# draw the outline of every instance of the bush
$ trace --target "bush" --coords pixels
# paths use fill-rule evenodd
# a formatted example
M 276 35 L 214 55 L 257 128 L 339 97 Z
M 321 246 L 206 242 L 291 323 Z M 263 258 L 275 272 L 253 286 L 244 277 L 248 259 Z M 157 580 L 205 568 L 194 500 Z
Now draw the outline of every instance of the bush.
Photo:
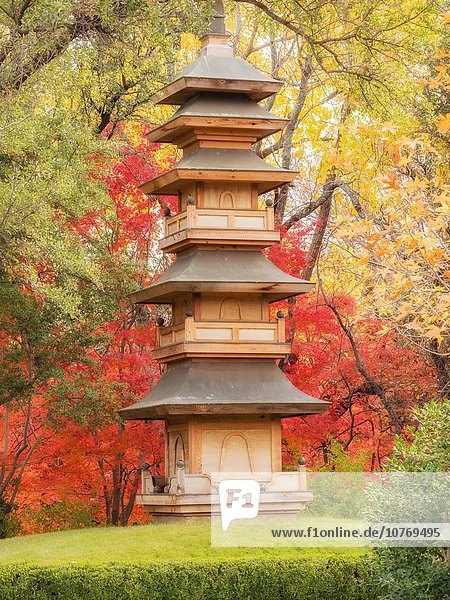
M 0 600 L 68 600 L 144 600 L 264 600 L 374 600 L 379 596 L 369 583 L 369 572 L 365 559 L 328 559 L 298 560 L 266 559 L 253 560 L 210 562 L 155 563 L 151 565 L 58 566 L 44 567 L 21 565 L 0 566 Z
M 450 595 L 449 587 L 450 575 L 445 559 L 445 550 L 437 548 L 377 548 L 374 553 L 373 577 L 380 589 L 380 600 L 450 600 Z
M 372 576 L 380 591 L 380 600 L 450 600 L 449 584 L 450 578 L 450 561 L 449 550 L 444 548 L 376 548 L 373 553 Z M 386 466 L 386 470 L 396 472 L 448 472 L 450 468 L 450 442 L 448 434 L 450 426 L 450 400 L 439 402 L 431 402 L 421 408 L 414 411 L 413 415 L 418 424 L 417 428 L 410 428 L 407 437 L 398 437 L 393 452 L 393 456 Z
M 21 511 L 21 519 L 28 524 L 25 533 L 43 533 L 92 527 L 96 525 L 95 516 L 98 512 L 98 508 L 95 504 L 89 503 L 79 500 L 60 500 L 55 502 L 46 504 L 42 504 L 38 507 L 28 507 Z
M 20 522 L 17 516 L 14 512 L 12 507 L 2 498 L 0 496 L 0 539 L 4 539 L 18 534 L 20 530 Z

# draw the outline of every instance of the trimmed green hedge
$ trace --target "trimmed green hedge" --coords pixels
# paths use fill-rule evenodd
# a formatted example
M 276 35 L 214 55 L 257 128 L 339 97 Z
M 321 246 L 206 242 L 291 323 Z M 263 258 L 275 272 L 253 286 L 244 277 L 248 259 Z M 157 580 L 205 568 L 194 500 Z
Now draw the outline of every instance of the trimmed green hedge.
M 128 565 L 122 564 L 42 567 L 26 565 L 0 566 L 0 600 L 193 600 L 375 600 L 379 596 L 370 584 L 369 569 L 364 559 L 320 559 L 304 560 L 267 559 L 212 562 L 154 563 L 150 565 Z

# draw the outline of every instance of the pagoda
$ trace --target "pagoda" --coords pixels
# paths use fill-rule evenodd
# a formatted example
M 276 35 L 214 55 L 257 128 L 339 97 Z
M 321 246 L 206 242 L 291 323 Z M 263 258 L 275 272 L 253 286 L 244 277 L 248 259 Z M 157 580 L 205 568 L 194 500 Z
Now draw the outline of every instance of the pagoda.
M 304 483 L 304 461 L 300 461 L 300 472 L 282 472 L 281 449 L 281 418 L 325 412 L 329 403 L 308 396 L 292 385 L 275 363 L 292 351 L 286 340 L 284 315 L 279 310 L 275 321 L 269 320 L 269 304 L 308 292 L 314 284 L 283 273 L 261 252 L 281 239 L 275 228 L 273 204 L 270 200 L 261 208 L 258 196 L 292 181 L 297 173 L 270 165 L 253 153 L 252 146 L 263 138 L 283 129 L 286 120 L 274 116 L 257 103 L 279 91 L 282 84 L 258 71 L 247 62 L 234 56 L 225 31 L 222 2 L 218 2 L 209 32 L 202 39 L 201 55 L 152 98 L 155 103 L 180 106 L 169 120 L 147 134 L 151 141 L 178 145 L 184 155 L 172 169 L 140 186 L 148 195 L 177 195 L 178 213 L 165 212 L 165 234 L 159 245 L 165 253 L 176 253 L 176 259 L 160 278 L 149 286 L 130 295 L 133 303 L 171 306 L 171 321 L 158 320 L 158 344 L 152 356 L 168 366 L 158 383 L 142 401 L 120 411 L 125 420 L 165 420 L 165 476 L 154 475 L 150 464 L 143 472 L 142 492 L 137 500 L 158 519 L 210 514 L 212 497 L 221 479 L 237 473 L 250 473 L 261 482 L 261 506 L 264 511 L 297 510 L 310 498 Z

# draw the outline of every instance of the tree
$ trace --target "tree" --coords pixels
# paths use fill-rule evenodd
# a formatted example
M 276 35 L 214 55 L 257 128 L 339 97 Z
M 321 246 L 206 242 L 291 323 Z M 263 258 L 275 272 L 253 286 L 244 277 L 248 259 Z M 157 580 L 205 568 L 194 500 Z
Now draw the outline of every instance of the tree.
M 161 375 L 150 353 L 155 342 L 154 311 L 126 304 L 128 290 L 148 284 L 165 265 L 156 243 L 161 229 L 162 207 L 173 206 L 174 198 L 148 199 L 136 186 L 170 166 L 174 153 L 144 141 L 145 132 L 167 110 L 146 105 L 151 94 L 197 52 L 195 36 L 211 11 L 211 4 L 186 1 L 76 4 L 32 2 L 0 2 L 2 30 L 0 37 L 0 264 L 3 304 L 0 327 L 0 351 L 2 355 L 0 425 L 2 448 L 3 513 L 16 505 L 23 516 L 35 509 L 45 521 L 32 527 L 68 526 L 61 517 L 62 506 L 73 506 L 80 523 L 126 524 L 135 515 L 134 502 L 144 459 L 161 468 L 162 452 L 160 424 L 122 424 L 116 410 L 142 397 Z M 320 294 L 284 303 L 294 352 L 281 366 L 296 385 L 333 403 L 326 416 L 285 421 L 284 460 L 289 464 L 301 451 L 316 468 L 338 469 L 345 451 L 353 463 L 377 470 L 392 450 L 393 431 L 408 425 L 411 408 L 438 394 L 431 370 L 420 352 L 427 349 L 440 378 L 440 393 L 445 392 L 447 345 L 444 303 L 447 235 L 442 222 L 448 194 L 444 161 L 448 132 L 444 70 L 437 88 L 422 56 L 441 44 L 442 26 L 434 2 L 340 2 L 284 3 L 252 0 L 232 4 L 237 23 L 233 41 L 238 54 L 287 84 L 282 95 L 267 100 L 267 107 L 290 120 L 285 132 L 255 146 L 260 155 L 287 168 L 298 168 L 301 176 L 292 187 L 278 190 L 275 200 L 282 242 L 269 256 L 293 275 L 319 276 Z M 422 295 L 432 290 L 425 304 L 406 283 L 413 272 Z M 439 131 L 430 129 L 437 109 L 443 113 Z M 75 508 L 91 502 L 89 515 Z M 398 305 L 410 308 L 398 320 Z M 432 82 L 417 89 L 417 78 Z M 403 218 L 407 208 L 420 216 Z
M 163 4 L 140 0 L 131 4 L 124 2 L 102 2 L 94 1 L 88 4 L 67 3 L 56 0 L 51 7 L 40 1 L 22 0 L 18 2 L 3 0 L 0 6 L 2 33 L 0 40 L 0 92 L 8 93 L 19 88 L 47 65 L 58 59 L 78 46 L 82 52 L 74 52 L 83 62 L 83 56 L 103 63 L 103 75 L 106 79 L 106 71 L 120 72 L 123 77 L 115 82 L 115 92 L 104 96 L 99 116 L 104 123 L 102 129 L 107 125 L 119 102 L 136 104 L 133 96 L 139 92 L 139 88 L 146 85 L 145 81 L 159 66 L 154 56 L 165 43 L 166 35 L 176 33 L 202 23 L 201 17 L 208 13 L 208 6 L 196 6 L 192 3 L 181 0 L 172 0 Z M 110 78 L 110 86 L 114 78 Z
M 115 140 L 120 146 L 120 156 L 115 162 L 101 155 L 93 156 L 94 163 L 103 164 L 102 178 L 107 186 L 114 212 L 98 208 L 86 214 L 74 224 L 74 229 L 82 238 L 95 235 L 97 240 L 104 240 L 104 256 L 101 268 L 106 281 L 113 282 L 103 305 L 113 307 L 110 316 L 104 311 L 98 321 L 91 319 L 96 313 L 91 303 L 100 301 L 98 295 L 93 296 L 89 286 L 82 289 L 87 301 L 79 308 L 82 319 L 74 321 L 78 328 L 73 340 L 80 343 L 71 357 L 64 337 L 57 349 L 52 338 L 47 339 L 50 354 L 48 368 L 55 367 L 50 376 L 46 373 L 41 376 L 40 387 L 30 385 L 29 412 L 35 418 L 39 405 L 45 416 L 42 438 L 26 461 L 32 472 L 17 482 L 14 498 L 24 515 L 28 515 L 31 507 L 48 522 L 52 514 L 59 520 L 58 503 L 71 503 L 89 500 L 95 507 L 102 507 L 102 513 L 94 511 L 95 520 L 106 524 L 127 525 L 133 510 L 143 462 L 150 461 L 158 468 L 162 461 L 163 443 L 160 425 L 150 426 L 143 423 L 125 425 L 116 414 L 118 409 L 138 400 L 159 377 L 159 370 L 150 355 L 155 343 L 155 326 L 148 309 L 129 309 L 125 294 L 139 281 L 143 286 L 149 274 L 147 268 L 149 260 L 154 254 L 162 208 L 158 203 L 154 203 L 138 190 L 139 177 L 149 178 L 155 173 L 151 162 L 156 147 L 143 139 L 146 128 L 121 125 L 116 128 Z M 42 315 L 50 332 L 60 337 L 62 328 Z M 27 323 L 28 316 L 17 306 L 18 312 Z M 25 439 L 23 445 L 30 448 L 30 441 Z M 66 358 L 58 363 L 59 353 Z M 15 319 L 6 311 L 14 324 Z
M 2 365 L 0 376 L 0 402 L 2 409 L 1 417 L 0 500 L 4 514 L 13 510 L 24 475 L 38 447 L 48 439 L 50 432 L 48 425 L 49 416 L 48 405 L 46 401 L 52 381 L 65 378 L 66 368 L 75 364 L 80 365 L 87 359 L 82 357 L 89 333 L 85 332 L 76 320 L 68 321 L 61 317 L 61 309 L 48 299 L 38 299 L 12 285 L 2 285 L 0 289 L 0 354 Z
M 320 200 L 310 196 L 303 207 L 294 206 L 312 191 L 297 189 L 298 198 L 290 191 L 290 204 L 295 208 L 287 210 L 287 187 L 278 194 L 277 211 L 280 223 L 286 221 L 287 227 L 315 212 L 329 201 L 336 189 L 341 189 L 351 202 L 358 204 L 358 192 L 336 149 L 338 131 L 349 112 L 392 116 L 392 108 L 409 102 L 405 90 L 411 91 L 413 86 L 409 79 L 399 87 L 400 73 L 410 70 L 422 49 L 423 32 L 427 26 L 427 43 L 435 44 L 442 28 L 439 22 L 439 12 L 432 2 L 413 3 L 406 0 L 395 5 L 381 0 L 367 4 L 363 2 L 341 2 L 338 10 L 334 2 L 313 2 L 306 5 L 296 2 L 285 2 L 282 8 L 277 2 L 258 0 L 241 0 L 237 4 L 251 5 L 257 9 L 248 12 L 254 17 L 254 26 L 246 37 L 243 56 L 258 59 L 268 46 L 271 52 L 272 75 L 285 79 L 288 87 L 280 101 L 280 109 L 289 115 L 290 121 L 281 137 L 274 143 L 262 149 L 262 156 L 269 156 L 280 151 L 282 167 L 289 168 L 297 165 L 303 153 L 298 147 L 300 137 L 305 135 L 312 119 L 320 115 L 325 122 L 322 134 L 322 149 L 316 140 L 317 153 L 314 159 L 319 168 L 309 172 L 302 170 L 307 181 L 315 175 L 324 182 Z M 243 38 L 242 16 L 239 10 L 237 35 Z M 317 187 L 311 180 L 313 197 Z M 330 164 L 330 158 L 334 159 L 335 164 Z
M 284 439 L 283 454 L 285 464 L 292 464 L 299 455 L 306 456 L 310 468 L 336 470 L 340 452 L 345 452 L 349 458 L 361 463 L 363 454 L 365 470 L 376 470 L 382 467 L 391 454 L 394 435 L 391 418 L 377 392 L 369 385 L 356 366 L 351 345 L 336 319 L 332 310 L 323 302 L 320 293 L 299 300 L 293 310 L 292 319 L 297 327 L 293 347 L 293 357 L 285 369 L 286 374 L 296 386 L 310 394 L 332 403 L 326 414 L 285 420 L 283 434 Z M 432 368 L 425 363 L 418 354 L 402 345 L 400 338 L 393 333 L 379 336 L 380 322 L 374 319 L 360 319 L 352 332 L 366 366 L 383 387 L 384 392 L 391 405 L 402 428 L 410 422 L 412 407 L 425 403 L 435 387 Z M 334 297 L 335 305 L 345 319 L 354 319 L 357 312 L 357 305 L 351 296 Z
M 84 4 L 56 3 L 37 2 L 0 2 L 0 137 L 2 144 L 0 159 L 0 272 L 3 302 L 0 329 L 2 360 L 2 404 L 0 411 L 2 452 L 0 486 L 0 496 L 6 512 L 14 508 L 22 484 L 39 453 L 56 439 L 58 427 L 68 419 L 93 429 L 104 419 L 110 427 L 115 422 L 116 435 L 125 437 L 115 411 L 133 396 L 131 384 L 109 380 L 102 371 L 114 339 L 124 358 L 139 350 L 145 359 L 148 346 L 135 335 L 133 348 L 122 333 L 143 316 L 136 311 L 128 316 L 125 296 L 136 278 L 145 278 L 149 255 L 154 249 L 154 215 L 142 193 L 136 206 L 122 201 L 115 203 L 106 190 L 119 155 L 116 141 L 123 152 L 124 144 L 111 138 L 124 118 L 139 118 L 138 111 L 178 59 L 176 49 L 167 54 L 167 37 L 202 26 L 210 7 L 182 1 L 125 3 L 107 2 Z M 131 170 L 134 160 L 139 162 L 145 177 L 145 161 L 128 147 L 121 168 Z M 131 486 L 120 478 L 113 494 L 124 500 L 123 486 Z M 148 378 L 148 364 L 141 368 Z
M 418 57 L 425 64 L 427 52 L 432 55 L 445 35 L 445 25 L 437 7 L 430 2 L 414 3 L 406 1 L 394 6 L 381 1 L 369 3 L 341 3 L 338 11 L 332 2 L 309 3 L 287 2 L 281 8 L 279 3 L 262 0 L 244 0 L 237 5 L 247 5 L 245 13 L 238 8 L 236 47 L 261 66 L 270 49 L 272 75 L 286 80 L 285 92 L 278 102 L 268 100 L 268 105 L 290 120 L 285 132 L 275 139 L 257 147 L 262 157 L 271 157 L 285 168 L 297 167 L 300 171 L 298 183 L 281 189 L 276 193 L 275 203 L 282 236 L 286 236 L 292 228 L 302 230 L 306 241 L 305 260 L 299 274 L 309 280 L 314 271 L 319 278 L 324 301 L 333 312 L 352 348 L 355 362 L 368 387 L 375 391 L 389 416 L 393 428 L 399 433 L 402 424 L 383 388 L 363 358 L 353 320 L 364 316 L 378 318 L 382 332 L 390 315 L 380 309 L 382 300 L 373 303 L 365 313 L 367 291 L 372 289 L 371 282 L 362 283 L 369 270 L 355 261 L 373 217 L 376 229 L 385 217 L 386 192 L 383 184 L 391 157 L 389 144 L 401 131 L 407 144 L 436 104 L 436 100 L 423 94 L 417 101 L 417 81 L 410 72 L 425 73 L 427 68 L 418 66 Z M 340 314 L 333 298 L 344 296 L 350 288 L 360 297 L 358 314 L 352 320 Z M 433 359 L 441 390 L 447 386 L 445 347 L 433 350 L 436 340 L 419 345 L 428 349 Z M 246 15 L 261 15 L 247 36 L 242 24 Z M 345 244 L 346 231 L 353 233 L 352 240 Z M 443 285 L 436 297 L 442 298 L 447 290 Z M 294 300 L 288 306 L 288 314 L 292 317 Z M 438 327 L 442 332 L 446 311 Z M 291 329 L 291 340 L 296 335 L 295 324 Z M 322 262 L 320 273 L 317 267 L 319 257 Z M 435 324 L 431 318 L 429 336 Z M 340 275 L 341 263 L 346 272 Z M 380 277 L 381 267 L 374 277 Z M 430 280 L 425 276 L 424 287 Z
M 448 398 L 450 387 L 449 363 L 450 333 L 448 325 L 450 318 L 449 254 L 450 250 L 447 215 L 449 211 L 448 159 L 449 141 L 445 115 L 440 117 L 433 127 L 433 119 L 428 115 L 421 120 L 426 121 L 427 131 L 410 137 L 399 137 L 395 126 L 374 137 L 374 142 L 385 157 L 385 167 L 379 176 L 378 194 L 383 201 L 369 206 L 363 221 L 347 220 L 337 225 L 345 258 L 340 267 L 359 274 L 362 292 L 361 307 L 384 321 L 382 333 L 394 330 L 435 364 L 440 398 Z M 430 91 L 434 103 L 441 107 L 448 92 L 448 54 L 441 49 L 432 60 L 438 75 L 422 82 Z

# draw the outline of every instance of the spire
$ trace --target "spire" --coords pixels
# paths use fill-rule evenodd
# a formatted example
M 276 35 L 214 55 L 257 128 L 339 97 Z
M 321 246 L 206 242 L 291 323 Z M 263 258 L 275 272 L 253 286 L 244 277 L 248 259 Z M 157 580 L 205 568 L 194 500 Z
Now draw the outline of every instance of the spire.
M 215 0 L 215 12 L 210 24 L 209 29 L 201 39 L 202 45 L 201 56 L 222 56 L 233 57 L 233 50 L 228 44 L 229 36 L 227 33 L 225 26 L 225 14 L 222 0 Z
M 227 35 L 225 27 L 224 9 L 222 0 L 215 0 L 215 13 L 212 20 L 208 31 L 206 35 L 216 35 L 223 36 Z

